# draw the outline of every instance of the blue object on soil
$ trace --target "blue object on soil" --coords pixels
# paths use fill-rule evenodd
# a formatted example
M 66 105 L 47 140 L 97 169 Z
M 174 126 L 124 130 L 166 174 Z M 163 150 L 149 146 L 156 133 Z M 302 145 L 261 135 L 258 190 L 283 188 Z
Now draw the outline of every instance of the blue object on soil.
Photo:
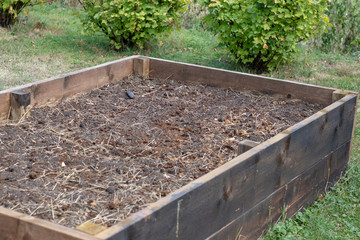
M 134 97 L 134 95 L 132 91 L 126 91 L 126 95 L 131 99 L 135 98 Z

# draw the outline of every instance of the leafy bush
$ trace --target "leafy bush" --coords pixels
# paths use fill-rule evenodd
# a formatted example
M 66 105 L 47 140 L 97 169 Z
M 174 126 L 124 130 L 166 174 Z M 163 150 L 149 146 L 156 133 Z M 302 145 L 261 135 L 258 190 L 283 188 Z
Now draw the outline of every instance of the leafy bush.
M 251 68 L 259 70 L 273 69 L 282 61 L 286 61 L 290 60 L 293 53 L 297 52 L 297 43 L 307 39 L 317 33 L 321 32 L 329 20 L 325 14 L 326 4 L 326 0 L 299 0 L 295 1 L 277 0 L 260 0 L 256 1 L 238 0 L 204 0 L 204 3 L 208 6 L 209 14 L 206 18 L 206 22 L 212 26 L 218 33 L 221 39 L 227 47 L 236 62 L 241 62 L 248 65 Z
M 22 10 L 23 10 L 28 6 L 34 5 L 42 2 L 39 0 L 0 0 L 0 26 L 3 27 L 8 27 L 13 24 L 14 24 L 16 19 Z
M 137 1 L 123 0 L 80 0 L 81 4 L 85 9 L 82 21 L 85 26 L 90 30 L 104 32 L 116 49 L 121 49 L 126 46 L 132 47 L 136 45 L 141 48 L 146 41 L 154 37 L 163 32 L 169 34 L 174 27 L 179 27 L 180 21 L 180 12 L 186 10 L 188 0 L 141 0 Z
M 323 50 L 328 51 L 335 50 L 339 51 L 343 51 L 360 50 L 360 0 L 333 0 L 328 2 L 328 7 L 327 14 L 330 18 L 330 22 L 332 26 L 328 27 L 328 32 L 323 33 L 321 37 L 315 39 L 315 43 Z

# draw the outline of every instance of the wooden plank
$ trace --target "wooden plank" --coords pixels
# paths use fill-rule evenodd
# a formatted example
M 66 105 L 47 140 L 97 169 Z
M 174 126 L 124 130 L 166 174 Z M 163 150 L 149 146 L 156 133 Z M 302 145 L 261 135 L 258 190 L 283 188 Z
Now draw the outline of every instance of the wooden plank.
M 36 82 L 33 84 L 28 88 L 25 90 L 30 90 L 32 94 L 32 98 L 31 101 L 34 107 L 35 106 L 40 106 L 46 104 L 52 103 L 63 98 L 64 94 L 63 88 L 65 84 L 64 85 L 65 80 L 65 76 L 61 76 L 63 77 L 59 77 L 39 82 L 38 83 Z
M 356 95 L 349 95 L 309 118 L 301 122 L 252 149 L 163 199 L 153 204 L 144 210 L 136 213 L 123 222 L 105 231 L 97 236 L 107 239 L 202 239 L 207 237 L 256 205 L 277 190 L 318 162 L 346 142 L 351 141 L 351 127 L 353 123 L 356 99 Z
M 20 218 L 23 215 L 14 211 L 11 211 L 0 206 L 0 240 L 15 240 L 18 223 Z
M 251 149 L 260 144 L 260 142 L 250 141 L 252 140 L 244 140 L 238 143 L 238 145 L 237 154 L 239 155 Z
M 18 121 L 25 117 L 29 114 L 29 110 L 28 106 L 30 105 L 30 101 L 31 95 L 29 91 L 19 90 L 15 91 L 10 94 L 10 115 L 9 117 L 11 120 Z
M 285 197 L 285 201 L 287 206 L 286 211 L 288 216 L 291 217 L 300 209 L 301 209 L 314 200 L 321 194 L 325 193 L 329 188 L 333 186 L 339 178 L 344 172 L 348 164 L 349 154 L 350 145 L 351 141 L 348 141 L 330 154 L 325 157 L 322 161 L 324 164 L 311 174 L 302 177 L 298 180 L 301 185 L 297 184 L 298 187 L 292 191 L 288 191 Z M 320 182 L 323 184 L 317 186 L 312 182 Z M 313 191 L 309 191 L 310 188 Z
M 7 93 L 0 94 L 0 120 L 7 119 L 8 119 L 10 108 L 10 92 L 5 92 Z
M 319 116 L 315 122 L 312 118 L 307 119 L 292 127 L 275 137 L 264 143 L 269 145 L 266 155 L 259 153 L 259 163 L 248 170 L 255 171 L 253 182 L 256 190 L 255 194 L 251 194 L 247 197 L 247 201 L 242 208 L 246 209 L 250 207 L 248 203 L 268 195 L 280 187 L 284 185 L 294 177 L 306 170 L 310 166 L 324 157 L 343 144 L 351 139 L 351 127 L 353 122 L 355 97 L 346 97 L 351 101 L 347 104 L 336 103 L 316 114 L 313 117 Z M 276 138 L 282 138 L 278 145 Z M 233 194 L 241 195 L 241 192 Z M 274 142 L 275 146 L 271 147 Z
M 344 173 L 345 170 L 348 165 L 350 157 L 350 151 L 346 151 L 346 148 L 350 148 L 351 144 L 351 140 L 350 142 L 347 142 L 345 147 L 340 151 L 336 151 L 336 152 L 329 156 L 328 167 L 328 179 L 329 183 L 332 183 L 337 182 L 338 178 L 341 174 L 338 173 Z M 331 188 L 334 185 L 330 185 Z
M 58 78 L 43 81 L 37 84 L 36 83 L 31 86 L 31 90 L 33 94 L 33 104 L 37 105 L 41 105 L 74 95 L 79 93 L 86 92 L 92 89 L 97 88 L 105 84 L 118 81 L 132 74 L 132 64 L 133 59 L 123 60 L 101 65 L 65 75 Z
M 348 92 L 339 90 L 335 90 L 332 95 L 332 101 L 335 102 L 339 100 L 344 97 L 344 96 L 348 94 Z
M 335 90 L 332 94 L 332 102 L 335 102 L 341 99 L 347 95 L 351 94 L 356 95 L 358 95 L 358 93 L 353 91 L 336 90 Z
M 338 149 L 327 156 L 310 168 L 273 193 L 254 207 L 243 214 L 209 237 L 208 240 L 225 240 L 248 239 L 257 239 L 262 233 L 268 229 L 268 224 L 277 221 L 281 215 L 282 209 L 285 207 L 287 217 L 291 217 L 300 209 L 307 206 L 307 204 L 316 200 L 319 194 L 323 193 L 334 184 L 337 179 L 346 166 L 346 159 L 348 159 L 348 150 L 351 142 L 349 141 Z M 336 171 L 328 172 L 328 167 L 331 161 L 342 163 L 342 166 L 338 165 L 337 168 L 333 166 Z
M 107 227 L 102 225 L 96 224 L 92 222 L 85 222 L 83 223 L 75 228 L 75 229 L 88 234 L 92 235 L 96 235 L 101 232 L 108 228 Z
M 278 93 L 286 95 L 290 97 L 303 99 L 311 102 L 325 104 L 331 104 L 333 101 L 333 93 L 335 89 L 294 82 L 290 81 L 282 80 L 255 75 L 225 70 L 218 69 L 196 65 L 176 62 L 153 58 L 150 58 L 150 77 L 155 78 L 167 78 L 174 79 L 185 82 L 193 82 L 217 87 L 230 88 L 241 90 L 246 89 L 251 90 L 255 90 L 268 93 Z
M 296 173 L 303 171 L 314 159 L 320 159 L 330 152 L 351 139 L 352 128 L 354 120 L 356 97 L 355 95 L 349 95 L 343 101 L 339 101 L 324 109 L 307 119 L 291 127 L 283 132 L 284 134 L 288 134 L 286 141 L 285 148 L 280 148 L 277 153 L 278 157 L 277 162 L 269 163 L 262 165 L 265 171 L 271 172 L 270 169 L 277 169 L 282 171 L 278 172 L 281 176 L 278 183 L 281 185 L 292 177 L 297 175 Z M 318 117 L 317 121 L 313 121 L 313 117 Z M 267 142 L 270 144 L 276 137 Z M 297 131 L 297 129 L 302 129 L 302 131 Z M 280 164 L 282 168 L 278 169 Z M 294 161 L 297 157 L 298 161 Z
M 283 196 L 285 193 L 285 187 L 279 189 L 255 206 L 226 225 L 218 231 L 214 233 L 210 236 L 205 239 L 208 240 L 229 240 L 252 239 L 257 239 L 255 235 L 259 236 L 262 231 L 266 228 L 270 220 L 277 219 L 281 216 L 281 208 L 283 205 Z M 256 234 L 250 235 L 253 231 L 256 231 Z
M 359 105 L 359 93 L 355 94 L 357 97 L 356 102 L 356 106 L 354 106 L 358 109 L 355 111 L 354 118 L 355 119 L 353 123 L 352 134 L 352 139 L 350 147 L 350 153 L 352 152 L 355 133 L 356 125 L 356 120 L 359 118 L 357 118 L 359 111 L 360 113 L 359 108 L 360 110 Z
M 140 57 L 136 59 L 134 59 L 134 74 L 142 76 L 146 78 L 150 77 L 149 76 L 149 68 L 150 60 L 148 58 Z
M 328 156 L 332 156 L 331 151 L 338 148 L 345 148 L 344 152 L 348 153 L 351 139 L 351 133 L 354 122 L 356 95 L 349 94 L 313 116 L 294 126 L 264 143 L 252 149 L 228 163 L 184 187 L 140 212 L 134 214 L 119 224 L 97 235 L 101 239 L 200 239 L 205 238 L 226 225 L 239 219 L 246 222 L 253 222 L 250 226 L 249 234 L 260 229 L 265 218 L 257 213 L 268 211 L 261 202 L 280 202 L 285 193 L 277 195 L 273 193 L 283 192 L 290 181 L 307 171 L 309 167 L 319 163 Z M 169 77 L 190 82 L 196 82 L 221 87 L 230 87 L 236 89 L 254 89 L 265 92 L 274 92 L 292 95 L 288 97 L 298 97 L 309 101 L 330 103 L 341 95 L 334 95 L 334 89 L 325 88 L 227 71 L 201 67 L 187 64 L 180 64 L 151 58 L 150 69 L 152 76 Z M 39 105 L 83 91 L 87 91 L 108 82 L 112 82 L 127 76 L 135 69 L 134 62 L 135 57 L 126 60 L 102 65 L 33 84 L 25 85 L 20 89 L 30 89 L 33 93 L 33 101 Z M 28 222 L 26 217 L 11 219 L 7 222 L 19 222 L 16 228 L 24 232 L 47 234 L 55 229 L 47 224 L 39 223 L 31 218 Z M 348 154 L 346 159 L 342 161 L 335 159 L 327 160 L 334 177 L 348 161 Z M 0 97 L 5 102 L 0 104 L 0 109 L 9 109 L 4 105 L 8 100 L 9 92 L 2 91 Z M 245 214 L 249 209 L 257 214 L 252 218 Z M 300 199 L 307 199 L 307 195 L 303 195 Z M 25 234 L 16 232 L 20 237 Z M 291 210 L 299 206 L 294 204 Z M 157 69 L 160 74 L 153 74 Z
M 88 68 L 82 70 L 40 81 L 2 91 L 0 91 L 0 119 L 6 119 L 9 113 L 10 99 L 10 93 L 19 90 L 31 91 L 31 101 L 32 105 L 41 105 L 50 103 L 73 95 L 79 93 L 86 92 L 94 88 L 100 87 L 105 84 L 118 81 L 132 74 L 133 72 L 133 60 L 139 57 L 137 56 L 130 57 Z
M 0 240 L 21 240 L 19 239 L 28 240 L 94 240 L 100 240 L 100 239 L 84 233 L 59 225 L 39 219 L 12 211 L 2 207 L 0 207 Z

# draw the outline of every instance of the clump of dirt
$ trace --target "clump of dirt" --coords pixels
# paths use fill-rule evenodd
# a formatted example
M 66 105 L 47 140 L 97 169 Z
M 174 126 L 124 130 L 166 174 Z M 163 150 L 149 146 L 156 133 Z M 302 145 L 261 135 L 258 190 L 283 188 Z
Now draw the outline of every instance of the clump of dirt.
M 236 156 L 238 142 L 244 139 L 248 139 L 261 142 L 320 110 L 323 106 L 311 104 L 284 96 L 273 96 L 250 92 L 242 92 L 199 85 L 185 85 L 175 81 L 156 79 L 144 79 L 132 76 L 117 83 L 107 85 L 83 95 L 53 105 L 32 109 L 30 117 L 23 122 L 15 124 L 7 123 L 0 128 L 0 204 L 8 208 L 67 226 L 74 227 L 86 221 L 90 221 L 110 226 L 195 179 L 218 167 Z M 132 92 L 135 98 L 130 99 L 128 90 Z

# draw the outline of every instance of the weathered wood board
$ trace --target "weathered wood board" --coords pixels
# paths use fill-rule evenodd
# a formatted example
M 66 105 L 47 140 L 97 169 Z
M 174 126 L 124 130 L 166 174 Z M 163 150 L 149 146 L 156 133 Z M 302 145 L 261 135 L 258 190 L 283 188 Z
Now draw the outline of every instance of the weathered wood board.
M 18 213 L 17 212 L 0 207 L 0 240 L 67 240 L 99 240 L 99 238 L 94 237 L 87 234 L 52 223 L 33 217 Z
M 41 105 L 96 88 L 104 84 L 120 80 L 131 74 L 139 74 L 155 78 L 175 79 L 186 83 L 191 82 L 225 88 L 255 90 L 266 93 L 279 93 L 287 96 L 327 105 L 324 109 L 266 141 L 253 147 L 227 163 L 138 212 L 116 225 L 96 235 L 96 237 L 5 209 L 0 207 L 0 233 L 0 239 L 115 239 L 119 240 L 164 239 L 231 239 L 242 238 L 255 239 L 268 228 L 268 224 L 277 220 L 281 214 L 281 210 L 285 208 L 287 216 L 291 216 L 316 198 L 336 182 L 346 168 L 350 156 L 357 101 L 357 93 L 339 91 L 334 89 L 253 75 L 139 56 L 135 56 L 16 88 L 0 92 L 0 119 L 6 119 L 9 114 L 11 92 L 21 89 L 31 91 L 31 105 Z
M 269 206 L 266 202 L 268 197 L 279 191 L 274 200 L 268 201 L 278 201 L 273 212 L 274 216 L 269 220 L 276 220 L 280 211 L 279 207 L 296 204 L 303 206 L 322 192 L 314 192 L 309 186 L 325 190 L 327 179 L 336 177 L 327 174 L 329 165 L 333 162 L 331 171 L 335 173 L 338 169 L 343 170 L 343 166 L 348 162 L 348 156 L 337 152 L 349 152 L 352 133 L 351 128 L 355 111 L 356 96 L 352 95 L 345 97 L 342 101 L 333 104 L 316 114 L 241 155 L 206 175 L 196 180 L 190 184 L 144 210 L 130 217 L 127 221 L 100 234 L 99 237 L 114 239 L 202 239 L 209 237 L 215 230 L 219 230 L 227 224 L 244 215 L 246 225 L 243 229 L 247 237 L 257 237 L 260 232 L 246 231 L 247 228 L 259 229 L 261 225 L 269 222 L 264 216 L 269 217 Z M 320 172 L 325 176 L 322 185 L 315 179 L 310 185 L 305 181 L 296 181 L 293 189 L 303 189 L 294 198 L 284 192 L 295 178 L 308 178 L 313 174 L 306 174 L 307 171 Z M 252 221 L 247 219 L 257 208 L 262 208 L 260 212 L 264 218 Z M 305 201 L 296 203 L 298 196 Z M 312 199 L 301 197 L 311 195 Z M 331 155 L 331 161 L 327 159 Z M 289 210 L 294 211 L 290 206 Z M 324 164 L 319 164 L 322 160 Z M 266 204 L 261 204 L 262 200 Z
M 194 82 L 211 86 L 236 89 L 241 90 L 257 90 L 264 93 L 281 93 L 290 97 L 303 99 L 312 102 L 326 104 L 331 103 L 333 99 L 333 93 L 336 89 L 321 87 L 289 81 L 276 79 L 255 75 L 223 70 L 207 67 L 200 67 L 195 65 L 150 58 L 150 77 L 177 79 L 177 80 L 185 82 Z
M 2 91 L 0 91 L 0 120 L 3 120 L 7 118 L 10 107 L 10 93 L 20 89 L 32 92 L 30 101 L 32 106 L 43 105 L 71 96 L 78 93 L 82 93 L 101 86 L 105 84 L 118 81 L 128 76 L 133 73 L 133 60 L 138 57 L 133 56 L 93 67 L 48 79 L 32 83 Z

